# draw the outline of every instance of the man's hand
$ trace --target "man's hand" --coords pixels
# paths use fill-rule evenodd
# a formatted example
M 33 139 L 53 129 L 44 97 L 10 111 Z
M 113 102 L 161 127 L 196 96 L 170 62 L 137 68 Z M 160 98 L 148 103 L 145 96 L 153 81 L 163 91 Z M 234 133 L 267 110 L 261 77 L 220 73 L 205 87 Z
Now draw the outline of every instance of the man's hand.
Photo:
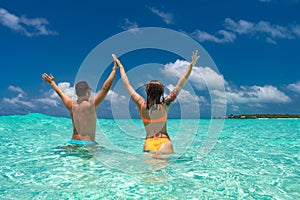
M 117 62 L 118 59 L 117 58 L 115 54 L 112 54 L 112 56 L 114 60 L 114 65 L 113 69 L 117 70 L 119 67 L 119 66 Z
M 54 83 L 54 78 L 52 74 L 49 75 L 45 73 L 43 73 L 42 76 L 43 80 L 48 83 L 51 84 L 53 81 Z
M 119 67 L 123 67 L 121 63 L 118 58 L 117 58 L 115 54 L 112 54 L 112 56 L 114 60 L 115 66 Z

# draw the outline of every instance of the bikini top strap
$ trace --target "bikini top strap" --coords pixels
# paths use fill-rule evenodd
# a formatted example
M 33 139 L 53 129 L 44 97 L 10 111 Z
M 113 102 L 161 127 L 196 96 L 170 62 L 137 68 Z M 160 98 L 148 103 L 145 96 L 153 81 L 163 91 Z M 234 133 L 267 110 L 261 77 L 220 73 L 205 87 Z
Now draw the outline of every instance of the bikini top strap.
M 150 119 L 144 118 L 142 112 L 142 108 L 143 104 L 141 104 L 140 109 L 140 114 L 143 122 L 151 123 L 152 122 L 164 122 L 166 121 L 168 117 L 166 113 L 163 117 L 162 117 L 155 119 Z M 164 114 L 162 109 L 161 108 L 162 114 Z M 163 105 L 162 103 L 161 105 Z

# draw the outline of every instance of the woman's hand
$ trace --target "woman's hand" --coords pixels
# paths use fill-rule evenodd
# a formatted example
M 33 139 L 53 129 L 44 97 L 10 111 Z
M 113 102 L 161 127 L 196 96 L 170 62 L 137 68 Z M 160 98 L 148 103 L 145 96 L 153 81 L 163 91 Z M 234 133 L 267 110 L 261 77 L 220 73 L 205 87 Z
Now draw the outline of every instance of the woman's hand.
M 114 53 L 113 55 L 112 53 L 112 56 L 114 60 L 115 65 L 118 67 L 123 67 L 123 66 L 119 60 Z
M 118 59 L 117 59 L 115 54 L 112 54 L 112 56 L 114 60 L 114 64 L 113 69 L 115 70 L 119 68 L 119 66 L 117 62 Z
M 198 54 L 198 50 L 197 50 L 193 52 L 192 55 L 192 59 L 191 64 L 194 65 L 195 65 L 200 56 L 196 55 Z
M 52 84 L 52 82 L 56 81 L 54 80 L 54 76 L 51 74 L 49 75 L 45 73 L 43 73 L 42 76 L 43 80 L 48 83 L 51 84 Z

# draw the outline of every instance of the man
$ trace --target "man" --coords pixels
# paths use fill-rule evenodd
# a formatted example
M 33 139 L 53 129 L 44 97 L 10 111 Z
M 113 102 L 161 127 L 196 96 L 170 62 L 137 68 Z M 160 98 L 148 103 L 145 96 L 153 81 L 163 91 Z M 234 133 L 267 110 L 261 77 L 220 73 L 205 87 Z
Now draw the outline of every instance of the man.
M 116 73 L 118 67 L 114 61 L 114 65 L 112 71 L 107 79 L 104 83 L 100 91 L 90 100 L 91 90 L 89 86 L 86 81 L 82 81 L 77 83 L 75 87 L 76 94 L 78 98 L 76 101 L 73 100 L 60 89 L 55 82 L 54 78 L 52 74 L 49 75 L 45 73 L 42 76 L 43 80 L 51 85 L 56 92 L 62 100 L 64 104 L 68 110 L 72 119 L 73 131 L 72 140 L 69 142 L 74 145 L 92 145 L 97 144 L 95 140 L 96 122 L 96 111 L 98 107 L 105 98 L 113 83 Z

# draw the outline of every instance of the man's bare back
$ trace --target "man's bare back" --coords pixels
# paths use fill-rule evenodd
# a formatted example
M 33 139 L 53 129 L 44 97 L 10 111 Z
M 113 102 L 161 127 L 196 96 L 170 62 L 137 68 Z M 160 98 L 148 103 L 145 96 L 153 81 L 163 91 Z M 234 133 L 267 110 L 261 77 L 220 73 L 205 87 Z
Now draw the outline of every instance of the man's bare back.
M 86 81 L 81 81 L 76 84 L 75 88 L 76 94 L 78 98 L 77 101 L 74 101 L 59 88 L 55 82 L 54 78 L 52 74 L 49 75 L 45 73 L 42 76 L 43 80 L 51 85 L 55 91 L 61 99 L 68 110 L 72 119 L 73 127 L 72 141 L 75 141 L 76 144 L 83 144 L 82 141 L 90 141 L 95 142 L 96 122 L 97 118 L 96 113 L 98 107 L 104 99 L 109 91 L 113 83 L 116 73 L 118 66 L 114 60 L 114 65 L 112 71 L 109 76 L 104 83 L 101 89 L 95 96 L 90 99 L 91 94 L 91 90 L 89 86 Z
M 74 132 L 73 133 L 72 139 L 78 140 L 82 140 L 95 141 L 96 121 L 96 109 L 94 104 L 93 104 L 89 101 L 84 101 L 80 103 L 80 104 L 76 102 L 73 102 L 73 107 L 72 111 L 73 115 L 72 116 Z

